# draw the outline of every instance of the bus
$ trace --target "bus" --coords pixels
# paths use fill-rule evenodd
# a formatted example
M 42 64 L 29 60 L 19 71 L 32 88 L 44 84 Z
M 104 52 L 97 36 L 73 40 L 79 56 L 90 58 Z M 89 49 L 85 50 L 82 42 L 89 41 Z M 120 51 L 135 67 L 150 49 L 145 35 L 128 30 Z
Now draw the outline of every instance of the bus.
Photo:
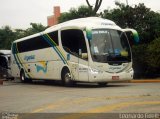
M 11 60 L 10 62 L 11 58 L 11 50 L 0 50 L 0 78 L 12 79 L 11 74 L 10 64 Z
M 81 18 L 65 22 L 51 27 L 42 32 L 23 38 L 16 40 L 12 43 L 11 64 L 11 72 L 13 77 L 18 78 L 23 82 L 27 82 L 33 80 L 61 80 L 63 85 L 69 86 L 77 82 L 91 82 L 96 83 L 103 86 L 110 82 L 114 82 L 127 81 L 133 79 L 132 56 L 130 43 L 137 42 L 138 40 L 138 35 L 135 29 L 122 29 L 118 26 L 111 20 L 95 17 L 89 17 L 87 18 Z

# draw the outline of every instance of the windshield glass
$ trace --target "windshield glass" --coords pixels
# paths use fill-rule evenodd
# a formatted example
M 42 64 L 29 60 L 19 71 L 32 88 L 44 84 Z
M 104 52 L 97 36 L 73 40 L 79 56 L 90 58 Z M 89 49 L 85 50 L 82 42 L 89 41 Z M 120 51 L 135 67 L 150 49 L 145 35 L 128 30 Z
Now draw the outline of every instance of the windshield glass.
M 130 62 L 131 60 L 131 56 L 130 47 L 126 36 L 124 32 L 116 30 L 108 29 L 96 29 L 92 30 L 92 39 L 90 41 L 90 48 L 93 61 L 105 63 L 114 62 Z

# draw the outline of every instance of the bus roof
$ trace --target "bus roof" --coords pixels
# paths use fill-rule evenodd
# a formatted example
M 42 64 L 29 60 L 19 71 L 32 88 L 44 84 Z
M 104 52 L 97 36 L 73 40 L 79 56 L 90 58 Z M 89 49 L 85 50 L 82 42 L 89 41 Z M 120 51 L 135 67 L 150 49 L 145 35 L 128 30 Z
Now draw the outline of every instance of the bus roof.
M 53 30 L 61 29 L 62 28 L 72 27 L 87 28 L 85 27 L 92 28 L 108 28 L 117 29 L 121 29 L 120 27 L 115 24 L 116 23 L 112 21 L 107 19 L 96 17 L 89 17 L 85 18 L 80 18 L 72 20 L 70 20 L 66 22 L 61 23 L 51 27 L 45 30 L 45 32 L 49 32 Z
M 0 55 L 10 55 L 11 54 L 11 50 L 0 50 Z
M 37 33 L 33 35 L 28 36 L 14 41 L 14 42 L 18 42 L 32 38 L 40 35 L 44 33 L 48 33 L 54 31 L 65 28 L 92 28 L 90 29 L 99 28 L 103 28 L 114 29 L 121 30 L 121 28 L 115 24 L 116 23 L 112 21 L 107 19 L 96 17 L 88 17 L 86 18 L 80 18 L 72 20 L 67 21 L 53 26 L 51 27 L 50 27 L 44 31 L 39 33 Z

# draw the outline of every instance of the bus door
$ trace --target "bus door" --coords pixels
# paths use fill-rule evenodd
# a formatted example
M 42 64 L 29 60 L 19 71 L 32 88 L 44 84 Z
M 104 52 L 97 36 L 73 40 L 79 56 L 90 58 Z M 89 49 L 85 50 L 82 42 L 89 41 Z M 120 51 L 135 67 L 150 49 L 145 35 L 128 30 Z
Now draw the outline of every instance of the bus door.
M 61 40 L 63 49 L 67 52 L 67 61 L 74 79 L 78 81 L 88 81 L 88 57 L 86 44 L 84 35 L 82 30 L 78 29 L 67 29 L 65 30 L 61 30 Z
M 81 38 L 77 38 L 79 39 L 79 60 L 78 58 L 79 62 L 79 79 L 83 81 L 89 81 L 89 70 L 88 65 L 89 67 L 88 57 L 87 46 L 85 40 L 84 34 L 81 34 L 84 32 L 80 31 L 79 36 Z

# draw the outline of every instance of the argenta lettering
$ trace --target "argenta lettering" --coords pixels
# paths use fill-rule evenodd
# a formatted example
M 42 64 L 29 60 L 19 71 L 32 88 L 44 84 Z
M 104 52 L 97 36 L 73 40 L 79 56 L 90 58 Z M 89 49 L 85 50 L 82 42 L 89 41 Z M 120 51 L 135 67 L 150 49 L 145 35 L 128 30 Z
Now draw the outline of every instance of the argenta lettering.
M 115 24 L 109 23 L 101 23 L 101 25 L 113 25 Z
M 31 55 L 29 56 L 25 56 L 24 59 L 25 60 L 27 61 L 35 59 L 35 55 Z
M 100 30 L 98 31 L 93 31 L 92 34 L 103 34 L 110 33 L 108 31 L 104 30 Z
M 111 67 L 108 69 L 113 70 L 119 70 L 123 68 L 119 67 Z

